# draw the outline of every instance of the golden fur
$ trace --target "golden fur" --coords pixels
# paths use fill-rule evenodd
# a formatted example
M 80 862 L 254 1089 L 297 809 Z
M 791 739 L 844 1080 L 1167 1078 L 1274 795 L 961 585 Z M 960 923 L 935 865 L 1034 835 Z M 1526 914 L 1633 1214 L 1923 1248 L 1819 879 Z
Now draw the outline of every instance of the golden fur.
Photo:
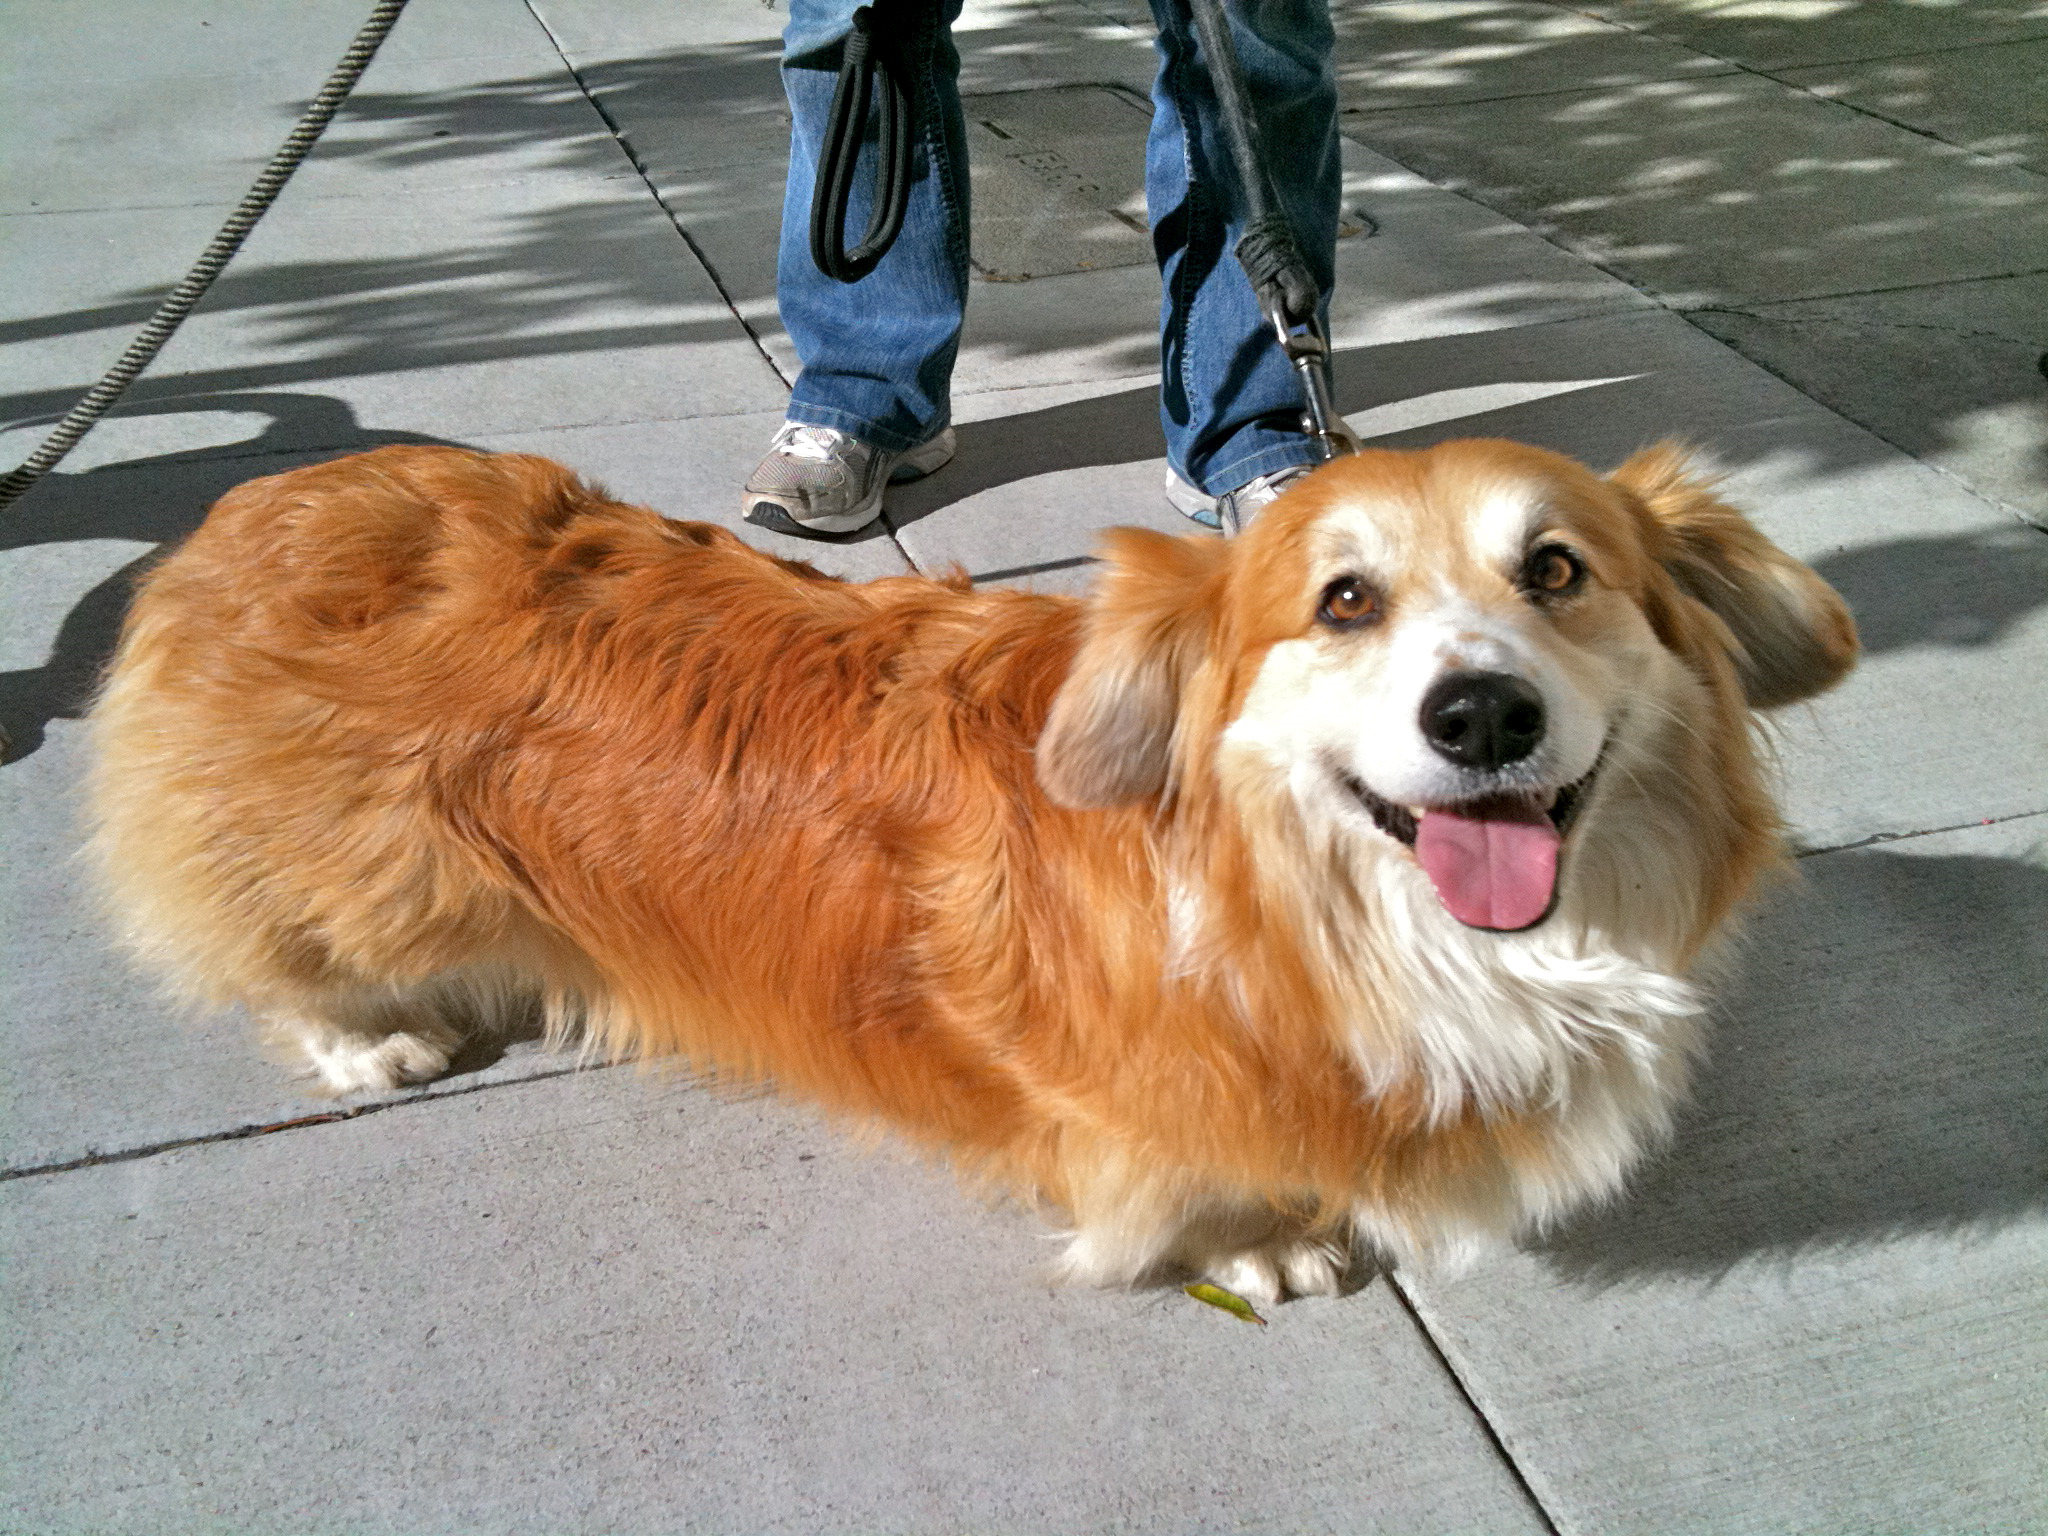
M 95 839 L 113 905 L 138 950 L 196 998 L 245 1004 L 340 1090 L 434 1076 L 467 1031 L 523 1005 L 612 1055 L 671 1055 L 887 1126 L 1066 1214 L 1071 1276 L 1114 1283 L 1180 1265 L 1263 1295 L 1332 1288 L 1354 1234 L 1400 1260 L 1453 1260 L 1614 1190 L 1681 1092 L 1698 1002 L 1683 978 L 1779 849 L 1750 712 L 1829 687 L 1854 659 L 1854 632 L 1837 597 L 1656 449 L 1605 480 L 1558 456 L 1496 442 L 1346 458 L 1303 481 L 1237 542 L 1115 531 L 1087 601 L 903 577 L 854 586 L 748 549 L 728 533 L 617 504 L 541 458 L 395 447 L 242 485 L 142 585 L 96 710 Z M 1364 718 L 1411 684 L 1398 650 L 1451 599 L 1477 625 L 1598 706 L 1619 756 L 1570 833 L 1556 913 L 1526 934 L 1467 930 L 1433 907 L 1408 851 L 1332 800 L 1294 740 L 1355 695 L 1363 762 L 1399 723 Z M 1590 568 L 1584 596 L 1537 613 L 1493 551 L 1521 503 Z M 1319 629 L 1315 596 L 1332 569 L 1368 559 L 1389 611 L 1375 635 Z

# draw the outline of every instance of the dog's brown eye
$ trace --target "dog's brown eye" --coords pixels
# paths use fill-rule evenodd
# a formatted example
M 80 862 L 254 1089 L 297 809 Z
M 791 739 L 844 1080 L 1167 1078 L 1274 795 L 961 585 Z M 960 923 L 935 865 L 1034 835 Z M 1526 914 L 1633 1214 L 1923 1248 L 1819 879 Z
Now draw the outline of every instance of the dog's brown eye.
M 1525 564 L 1522 580 L 1524 589 L 1539 596 L 1563 596 L 1575 591 L 1585 577 L 1585 567 L 1577 555 L 1562 545 L 1551 544 L 1539 547 L 1531 552 Z
M 1324 588 L 1317 615 L 1322 622 L 1339 627 L 1352 627 L 1372 621 L 1378 617 L 1380 606 L 1379 595 L 1369 584 L 1356 577 L 1343 577 Z

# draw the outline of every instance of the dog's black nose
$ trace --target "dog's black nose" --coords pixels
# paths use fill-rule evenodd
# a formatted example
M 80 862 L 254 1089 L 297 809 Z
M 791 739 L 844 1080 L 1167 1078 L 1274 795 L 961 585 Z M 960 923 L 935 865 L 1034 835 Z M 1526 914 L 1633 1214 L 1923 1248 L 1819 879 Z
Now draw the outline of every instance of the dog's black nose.
M 1446 675 L 1430 688 L 1420 707 L 1420 728 L 1434 751 L 1461 767 L 1494 770 L 1527 757 L 1544 737 L 1545 713 L 1541 696 L 1531 685 L 1512 675 L 1495 672 L 1461 672 Z

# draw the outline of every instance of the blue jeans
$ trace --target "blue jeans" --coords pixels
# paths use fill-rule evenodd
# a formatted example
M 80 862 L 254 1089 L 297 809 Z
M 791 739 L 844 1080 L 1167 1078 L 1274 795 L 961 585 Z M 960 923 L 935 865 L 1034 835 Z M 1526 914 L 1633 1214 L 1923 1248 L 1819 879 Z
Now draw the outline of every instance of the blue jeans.
M 782 74 L 794 121 L 779 257 L 778 295 L 782 318 L 803 364 L 788 413 L 791 420 L 836 427 L 880 448 L 898 451 L 920 444 L 949 423 L 950 382 L 967 294 L 969 203 L 965 126 L 958 95 L 958 57 L 949 34 L 961 0 L 944 0 L 924 10 L 913 48 L 918 151 L 902 235 L 872 273 L 853 285 L 819 274 L 808 251 L 809 212 L 819 143 L 835 85 L 840 41 L 860 0 L 792 0 Z M 1161 411 L 1170 467 L 1211 494 L 1222 494 L 1258 475 L 1317 457 L 1299 428 L 1300 390 L 1232 253 L 1245 207 L 1185 0 L 1152 0 L 1160 59 L 1145 166 L 1148 209 L 1163 282 Z M 1269 154 L 1269 176 L 1326 300 L 1334 280 L 1334 246 L 1341 188 L 1328 0 L 1225 0 L 1233 36 Z M 847 223 L 851 239 L 865 227 L 874 150 L 872 132 L 863 152 Z

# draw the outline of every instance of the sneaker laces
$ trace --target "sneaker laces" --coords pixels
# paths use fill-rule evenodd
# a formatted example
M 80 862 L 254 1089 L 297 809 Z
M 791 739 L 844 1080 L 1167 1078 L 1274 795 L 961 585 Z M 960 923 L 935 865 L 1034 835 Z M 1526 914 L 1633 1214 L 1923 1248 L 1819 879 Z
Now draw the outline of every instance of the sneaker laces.
M 779 432 L 775 446 L 776 451 L 793 458 L 822 463 L 831 461 L 839 456 L 842 446 L 848 441 L 847 435 L 837 429 L 805 423 L 789 423 Z

